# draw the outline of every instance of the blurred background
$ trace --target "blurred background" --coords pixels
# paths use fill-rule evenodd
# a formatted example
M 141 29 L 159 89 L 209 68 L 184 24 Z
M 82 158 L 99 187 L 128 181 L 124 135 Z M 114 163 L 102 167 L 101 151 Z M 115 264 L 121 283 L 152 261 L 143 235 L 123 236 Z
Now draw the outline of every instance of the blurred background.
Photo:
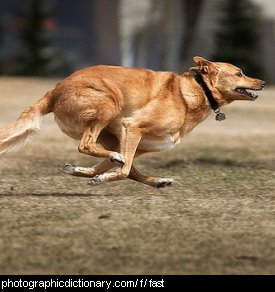
M 151 68 L 157 70 L 172 70 L 178 72 L 186 71 L 192 63 L 192 57 L 198 55 L 218 61 L 226 61 L 241 67 L 247 75 L 251 75 L 264 79 L 270 83 L 275 83 L 275 61 L 274 57 L 275 39 L 275 2 L 270 0 L 126 0 L 0 0 L 0 75 L 64 76 L 80 68 L 97 64 L 109 64 Z
M 135 163 L 138 169 L 153 176 L 174 178 L 176 182 L 172 188 L 156 189 L 128 180 L 92 187 L 87 184 L 87 179 L 67 176 L 58 169 L 67 162 L 83 166 L 91 166 L 98 162 L 97 158 L 88 158 L 77 151 L 78 142 L 66 137 L 58 128 L 52 114 L 45 117 L 43 131 L 21 151 L 0 156 L 0 274 L 133 274 L 274 274 L 275 270 L 275 126 L 275 87 L 270 86 L 262 92 L 256 102 L 236 102 L 225 108 L 227 120 L 217 124 L 213 114 L 171 151 L 164 154 L 155 153 L 139 158 Z M 110 64 L 150 68 L 158 70 L 171 70 L 181 73 L 193 65 L 192 56 L 199 55 L 212 60 L 229 62 L 241 67 L 246 74 L 263 79 L 270 84 L 275 83 L 275 0 L 0 0 L 0 86 L 0 128 L 14 121 L 21 112 L 54 87 L 57 80 L 80 68 L 97 64 Z

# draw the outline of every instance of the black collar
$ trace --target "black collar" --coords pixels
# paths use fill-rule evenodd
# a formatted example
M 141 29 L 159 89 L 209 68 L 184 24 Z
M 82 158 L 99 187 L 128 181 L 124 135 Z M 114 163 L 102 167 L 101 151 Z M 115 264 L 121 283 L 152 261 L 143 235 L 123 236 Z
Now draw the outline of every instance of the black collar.
M 220 110 L 219 106 L 212 93 L 203 79 L 201 75 L 202 74 L 195 74 L 194 77 L 197 83 L 200 85 L 204 92 L 207 98 L 212 109 L 216 115 L 216 119 L 217 121 L 221 121 L 225 119 L 226 118 L 224 113 L 221 113 Z

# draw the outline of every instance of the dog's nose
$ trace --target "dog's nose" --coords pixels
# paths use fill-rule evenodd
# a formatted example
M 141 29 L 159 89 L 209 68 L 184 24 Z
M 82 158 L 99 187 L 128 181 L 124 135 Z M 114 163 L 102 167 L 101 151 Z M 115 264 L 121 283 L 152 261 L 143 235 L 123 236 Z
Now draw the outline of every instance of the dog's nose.
M 261 87 L 264 88 L 266 83 L 264 82 L 266 81 L 264 81 L 259 82 L 261 83 Z

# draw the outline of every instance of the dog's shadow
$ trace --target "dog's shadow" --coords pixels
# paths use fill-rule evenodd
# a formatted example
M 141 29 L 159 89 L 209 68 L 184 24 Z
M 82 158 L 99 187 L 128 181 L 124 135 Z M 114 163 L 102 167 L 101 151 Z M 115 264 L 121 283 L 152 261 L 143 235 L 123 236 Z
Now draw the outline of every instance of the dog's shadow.
M 6 192 L 4 193 L 0 193 L 0 198 L 3 197 L 11 197 L 11 196 L 23 198 L 21 197 L 61 197 L 82 197 L 86 198 L 91 197 L 118 197 L 119 195 L 120 194 L 110 193 L 104 193 L 100 194 L 92 193 L 83 193 L 77 192 L 73 193 L 67 192 L 69 193 L 63 192 L 47 192 L 35 193 L 37 192 L 32 193 L 32 192 L 24 194 L 19 194 L 15 192 L 14 193 L 10 192 Z
M 197 158 L 188 160 L 182 159 L 177 159 L 171 160 L 165 163 L 159 164 L 158 167 L 163 168 L 188 168 L 188 167 L 193 165 L 200 166 L 211 166 L 232 167 L 240 167 L 238 168 L 253 166 L 260 164 L 256 161 L 252 161 L 242 162 L 231 159 L 221 159 L 210 157 L 199 157 Z

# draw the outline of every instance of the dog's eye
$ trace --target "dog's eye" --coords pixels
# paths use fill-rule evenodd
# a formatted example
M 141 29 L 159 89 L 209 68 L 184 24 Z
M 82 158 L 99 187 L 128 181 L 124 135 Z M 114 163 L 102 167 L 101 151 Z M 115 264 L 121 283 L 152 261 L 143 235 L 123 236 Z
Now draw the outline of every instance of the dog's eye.
M 238 72 L 237 74 L 236 72 L 236 76 L 241 77 L 243 76 L 243 73 L 242 72 Z

